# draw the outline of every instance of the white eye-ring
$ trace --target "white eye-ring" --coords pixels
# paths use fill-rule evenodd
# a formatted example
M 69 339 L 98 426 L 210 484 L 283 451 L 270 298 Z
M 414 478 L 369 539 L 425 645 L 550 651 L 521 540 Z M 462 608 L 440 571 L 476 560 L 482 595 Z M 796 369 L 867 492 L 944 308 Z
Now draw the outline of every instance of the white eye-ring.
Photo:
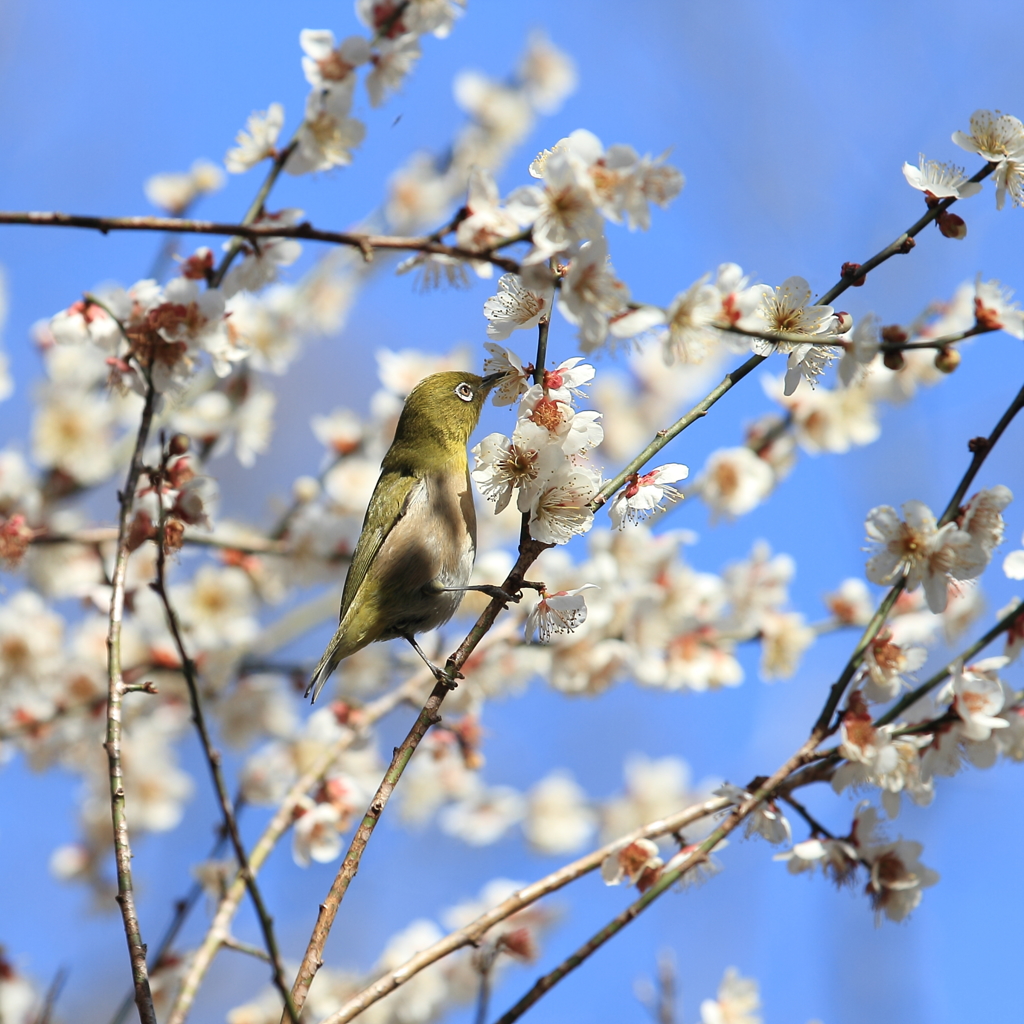
M 466 402 L 470 402 L 473 398 L 473 389 L 468 383 L 462 382 L 454 389 L 457 397 Z

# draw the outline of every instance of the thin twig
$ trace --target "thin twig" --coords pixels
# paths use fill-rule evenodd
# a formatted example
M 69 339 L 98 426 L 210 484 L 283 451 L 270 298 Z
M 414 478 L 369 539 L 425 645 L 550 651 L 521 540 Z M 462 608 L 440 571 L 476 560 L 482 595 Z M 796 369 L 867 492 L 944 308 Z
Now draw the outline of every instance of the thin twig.
M 653 838 L 674 833 L 697 821 L 730 807 L 729 799 L 718 797 L 688 807 L 669 817 L 652 822 L 607 844 L 514 893 L 501 903 L 462 928 L 454 931 L 382 977 L 346 1002 L 321 1024 L 347 1024 L 370 1006 L 408 981 L 425 968 L 463 947 L 477 945 L 492 927 L 545 896 L 558 890 L 600 867 L 605 858 L 640 838 Z
M 354 232 L 319 230 L 307 222 L 296 225 L 270 225 L 238 224 L 191 219 L 143 216 L 131 217 L 108 217 L 64 214 L 57 212 L 0 211 L 0 224 L 82 228 L 97 230 L 105 234 L 111 231 L 169 231 L 192 234 L 228 236 L 253 240 L 288 238 L 350 246 L 365 252 L 376 250 L 409 251 L 450 256 L 459 259 L 489 262 L 507 272 L 518 272 L 520 266 L 517 261 L 486 249 L 478 251 L 434 241 L 427 236 L 393 236 Z M 519 241 L 517 237 L 508 241 Z
M 222 946 L 261 960 L 270 964 L 270 957 L 265 950 L 253 945 L 241 941 L 231 936 L 227 936 L 220 941 Z
M 287 1015 L 293 1024 L 299 1024 L 298 1013 L 292 1005 L 283 970 L 272 921 L 253 873 L 239 831 L 232 804 L 223 775 L 220 755 L 213 745 L 206 723 L 199 692 L 196 668 L 187 651 L 176 612 L 172 605 L 166 585 L 166 550 L 165 539 L 166 517 L 163 503 L 159 502 L 156 579 L 153 588 L 162 601 L 168 627 L 178 653 L 189 694 L 193 719 L 210 772 L 225 828 L 230 839 L 254 907 L 272 967 L 273 981 L 283 998 Z M 161 482 L 166 473 L 170 452 L 165 448 L 160 469 Z
M 118 534 L 112 582 L 107 643 L 108 649 L 108 692 L 105 748 L 107 752 L 115 858 L 118 890 L 117 901 L 120 907 L 131 964 L 135 1000 L 142 1024 L 157 1024 L 150 986 L 146 958 L 146 946 L 143 941 L 135 905 L 131 867 L 132 854 L 129 837 L 121 753 L 123 680 L 121 661 L 121 641 L 130 525 L 135 493 L 143 467 L 143 454 L 150 432 L 157 394 L 147 374 L 146 395 L 135 445 L 124 488 L 121 492 Z
M 33 1024 L 50 1024 L 56 1003 L 67 981 L 69 971 L 65 966 L 59 966 L 47 990 L 43 1004 L 38 1014 L 34 1019 Z
M 250 871 L 257 874 L 277 843 L 293 822 L 295 808 L 307 793 L 316 786 L 342 753 L 364 734 L 369 727 L 404 701 L 409 696 L 420 691 L 429 674 L 424 669 L 396 688 L 360 710 L 357 722 L 314 760 L 302 776 L 293 784 L 249 854 Z M 239 871 L 220 900 L 211 925 L 194 955 L 167 1018 L 169 1024 L 182 1024 L 188 1014 L 201 982 L 226 936 L 230 934 L 230 925 L 246 890 L 246 880 Z

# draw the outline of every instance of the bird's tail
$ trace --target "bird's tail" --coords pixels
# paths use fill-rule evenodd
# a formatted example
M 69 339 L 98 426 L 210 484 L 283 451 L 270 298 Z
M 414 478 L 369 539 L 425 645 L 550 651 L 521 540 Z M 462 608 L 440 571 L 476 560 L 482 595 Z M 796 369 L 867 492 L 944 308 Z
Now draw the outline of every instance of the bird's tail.
M 311 704 L 315 702 L 324 686 L 341 661 L 366 644 L 352 644 L 343 634 L 339 626 L 312 675 L 304 695 L 306 697 L 312 695 Z

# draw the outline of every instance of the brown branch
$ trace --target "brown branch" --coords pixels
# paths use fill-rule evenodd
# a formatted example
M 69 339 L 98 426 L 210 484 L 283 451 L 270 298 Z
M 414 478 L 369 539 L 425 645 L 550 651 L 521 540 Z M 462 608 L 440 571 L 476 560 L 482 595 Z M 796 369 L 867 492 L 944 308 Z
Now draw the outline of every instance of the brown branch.
M 346 1024 L 376 1002 L 408 981 L 422 970 L 460 948 L 477 945 L 492 927 L 545 896 L 560 889 L 600 867 L 605 858 L 635 840 L 672 834 L 692 823 L 730 807 L 730 801 L 725 798 L 714 798 L 684 809 L 671 816 L 648 824 L 612 841 L 517 892 L 469 924 L 451 933 L 384 976 L 350 999 L 320 1024 Z
M 107 217 L 65 214 L 57 212 L 0 211 L 0 224 L 80 228 L 97 230 L 104 234 L 113 231 L 164 231 L 191 234 L 229 236 L 253 240 L 289 238 L 349 246 L 371 254 L 374 250 L 391 251 L 409 251 L 449 256 L 453 258 L 488 262 L 507 272 L 518 272 L 520 266 L 517 261 L 488 250 L 472 250 L 435 241 L 427 236 L 393 236 L 317 229 L 307 222 L 295 226 L 238 224 L 191 219 L 146 216 L 124 217 Z
M 121 752 L 123 679 L 121 661 L 121 641 L 130 525 L 135 493 L 143 467 L 143 454 L 150 432 L 157 395 L 151 381 L 147 381 L 146 395 L 135 445 L 124 488 L 120 493 L 120 514 L 112 586 L 107 643 L 108 651 L 108 692 L 105 748 L 107 752 L 115 858 L 118 889 L 117 901 L 120 908 L 131 964 L 135 1000 L 142 1024 L 157 1024 L 150 986 L 146 958 L 146 946 L 143 941 L 135 905 L 131 867 L 132 856 L 128 828 Z
M 196 669 L 185 645 L 177 615 L 172 605 L 166 586 L 166 547 L 165 543 L 166 513 L 161 501 L 157 542 L 156 582 L 152 585 L 162 602 L 168 627 L 177 650 L 188 690 L 193 719 L 210 773 L 223 821 L 256 913 L 272 968 L 273 982 L 283 998 L 287 1015 L 293 1024 L 299 1024 L 298 1013 L 292 1005 L 284 974 L 272 921 L 249 863 L 222 771 L 220 754 L 213 745 L 206 723 L 199 692 Z M 171 454 L 169 449 L 164 447 L 159 476 L 160 483 L 165 479 Z
M 307 793 L 316 786 L 342 753 L 367 731 L 370 726 L 420 690 L 430 675 L 424 669 L 393 690 L 358 711 L 351 730 L 340 737 L 311 763 L 303 775 L 294 783 L 249 854 L 250 872 L 257 873 L 293 821 L 295 808 Z M 219 902 L 212 923 L 193 957 L 167 1019 L 168 1024 L 183 1024 L 195 998 L 199 986 L 229 930 L 232 921 L 246 890 L 245 879 L 239 871 Z

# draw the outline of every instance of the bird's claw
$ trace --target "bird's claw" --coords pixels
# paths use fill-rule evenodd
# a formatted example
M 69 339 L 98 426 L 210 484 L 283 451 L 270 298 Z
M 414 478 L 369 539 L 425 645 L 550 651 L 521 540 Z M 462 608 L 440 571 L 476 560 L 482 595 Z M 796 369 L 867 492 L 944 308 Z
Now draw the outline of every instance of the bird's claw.
M 478 589 L 482 593 L 490 598 L 500 600 L 505 603 L 518 603 L 521 599 L 521 593 L 510 593 L 499 586 L 491 585 L 481 585 Z

